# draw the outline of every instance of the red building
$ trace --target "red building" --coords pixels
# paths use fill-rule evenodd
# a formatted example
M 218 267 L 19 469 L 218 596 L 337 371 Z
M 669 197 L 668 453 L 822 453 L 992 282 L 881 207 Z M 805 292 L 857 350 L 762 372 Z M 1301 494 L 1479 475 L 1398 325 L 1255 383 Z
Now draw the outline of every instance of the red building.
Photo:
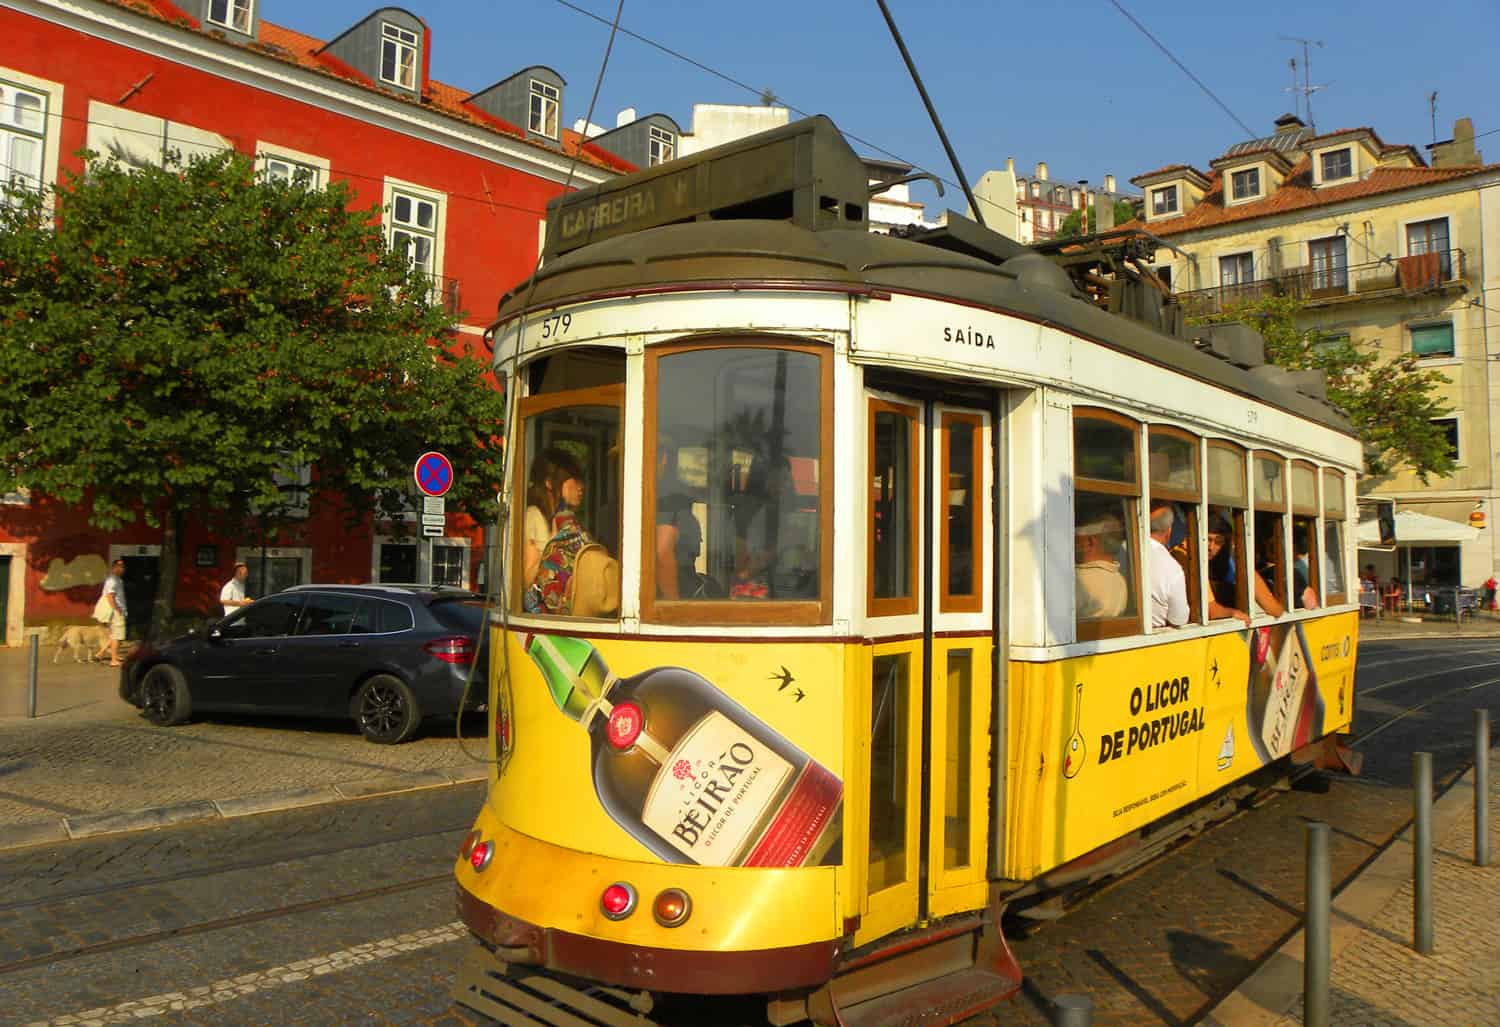
M 433 36 L 421 19 L 402 8 L 380 8 L 329 42 L 260 20 L 257 0 L 17 0 L 0 9 L 0 26 L 9 42 L 0 61 L 0 142 L 11 180 L 43 185 L 80 166 L 76 152 L 85 147 L 134 163 L 159 162 L 168 148 L 189 156 L 230 147 L 255 157 L 265 174 L 321 187 L 333 179 L 347 182 L 359 207 L 383 204 L 388 238 L 436 281 L 461 337 L 477 345 L 502 291 L 529 274 L 537 258 L 546 201 L 560 192 L 570 172 L 580 188 L 633 167 L 561 126 L 565 82 L 546 66 L 532 66 L 484 89 L 461 89 L 429 78 Z M 419 542 L 384 523 L 353 535 L 313 491 L 299 529 L 273 539 L 219 537 L 191 528 L 183 542 L 178 609 L 210 611 L 236 559 L 250 563 L 252 596 L 304 581 L 411 581 L 431 570 L 434 581 L 473 586 L 482 560 L 482 530 L 466 518 L 450 515 L 441 538 Z M 0 642 L 19 645 L 26 628 L 88 615 L 109 561 L 124 556 L 132 630 L 142 631 L 155 589 L 161 533 L 140 523 L 114 534 L 91 529 L 84 510 L 66 508 L 41 495 L 0 496 Z

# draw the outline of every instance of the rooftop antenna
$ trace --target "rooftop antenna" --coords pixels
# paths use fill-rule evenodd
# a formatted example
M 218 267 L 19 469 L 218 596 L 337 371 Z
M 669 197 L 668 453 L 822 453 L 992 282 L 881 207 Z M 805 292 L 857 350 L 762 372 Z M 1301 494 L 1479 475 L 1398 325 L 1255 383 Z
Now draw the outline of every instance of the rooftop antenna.
M 1429 94 L 1428 99 L 1430 110 L 1432 143 L 1437 143 L 1436 132 L 1436 111 L 1437 107 L 1438 91 L 1435 90 Z
M 1311 97 L 1313 93 L 1326 88 L 1327 84 L 1311 84 L 1310 79 L 1310 47 L 1324 48 L 1324 42 L 1317 40 L 1281 35 L 1279 39 L 1300 43 L 1303 51 L 1303 82 L 1300 87 L 1296 86 L 1294 73 L 1294 90 L 1304 98 L 1308 125 L 1315 133 L 1316 125 L 1312 110 Z
M 1291 73 L 1291 86 L 1282 91 L 1293 94 L 1295 114 L 1300 118 L 1302 113 L 1300 90 L 1297 75 L 1297 61 L 1295 56 L 1288 61 Z

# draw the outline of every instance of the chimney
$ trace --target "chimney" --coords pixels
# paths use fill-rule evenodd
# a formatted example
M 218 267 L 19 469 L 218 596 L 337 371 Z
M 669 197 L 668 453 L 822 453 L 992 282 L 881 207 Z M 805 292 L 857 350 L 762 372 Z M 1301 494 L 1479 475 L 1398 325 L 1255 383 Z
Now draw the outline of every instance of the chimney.
M 1095 219 L 1095 233 L 1102 233 L 1115 227 L 1114 206 L 1113 195 L 1099 194 L 1094 197 Z M 1113 176 L 1106 176 L 1106 181 L 1110 181 Z M 1107 191 L 1112 194 L 1113 189 Z
M 629 124 L 635 121 L 637 117 L 637 113 L 636 109 L 632 107 L 622 109 L 618 114 L 616 121 L 616 128 L 621 127 Z
M 1015 172 L 1014 157 L 1007 157 L 1006 164 L 1006 172 L 1012 174 Z
M 1108 194 L 1114 194 L 1117 192 L 1116 185 L 1116 177 L 1112 174 L 1106 174 L 1104 177 L 1104 192 Z
M 1478 166 L 1483 164 L 1482 154 L 1474 147 L 1474 132 L 1471 119 L 1466 117 L 1455 120 L 1452 139 L 1431 144 L 1427 148 L 1430 152 L 1430 161 L 1433 167 L 1457 167 Z
M 1046 162 L 1040 161 L 1035 164 L 1035 172 L 1034 177 L 1040 181 L 1048 181 L 1048 168 Z
M 1274 123 L 1277 135 L 1296 132 L 1306 127 L 1305 123 L 1296 115 L 1291 113 L 1286 113 L 1276 119 Z

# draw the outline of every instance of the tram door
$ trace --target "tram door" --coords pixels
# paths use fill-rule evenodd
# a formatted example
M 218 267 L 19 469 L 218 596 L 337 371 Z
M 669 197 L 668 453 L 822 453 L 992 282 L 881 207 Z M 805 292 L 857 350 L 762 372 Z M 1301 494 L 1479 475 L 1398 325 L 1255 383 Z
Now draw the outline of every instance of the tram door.
M 868 690 L 857 715 L 869 746 L 860 770 L 868 774 L 862 910 L 856 945 L 937 917 L 984 907 L 986 890 L 990 763 L 995 531 L 989 414 L 985 411 L 873 392 L 867 393 L 867 607 L 869 630 Z

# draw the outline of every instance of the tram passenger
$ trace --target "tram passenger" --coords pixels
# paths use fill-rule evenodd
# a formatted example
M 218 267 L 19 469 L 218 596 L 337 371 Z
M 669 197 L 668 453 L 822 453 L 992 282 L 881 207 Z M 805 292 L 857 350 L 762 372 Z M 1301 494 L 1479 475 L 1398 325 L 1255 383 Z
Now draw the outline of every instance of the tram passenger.
M 730 598 L 810 599 L 815 593 L 815 580 L 804 570 L 808 561 L 795 543 L 791 515 L 796 498 L 790 463 L 784 455 L 773 459 L 758 458 L 751 467 L 745 491 L 745 501 L 736 507 L 735 571 L 729 590 Z
M 677 441 L 668 434 L 660 433 L 657 440 L 657 481 L 655 529 L 656 586 L 658 599 L 705 598 L 705 580 L 695 567 L 703 542 L 702 528 L 693 511 L 693 499 L 686 491 L 677 473 Z
M 561 449 L 547 448 L 539 457 L 550 465 L 537 499 L 553 501 L 549 538 L 540 548 L 533 577 L 522 596 L 525 612 L 592 617 L 613 615 L 618 610 L 619 584 L 619 565 L 583 526 L 580 517 L 585 490 L 582 471 L 577 461 Z M 528 533 L 533 529 L 532 507 L 527 508 Z
M 1207 554 L 1209 579 L 1209 591 L 1208 612 L 1211 620 L 1233 618 L 1238 619 L 1248 626 L 1250 619 L 1248 614 L 1235 607 L 1236 595 L 1236 569 L 1230 539 L 1233 532 L 1230 523 L 1223 515 L 1213 514 L 1209 517 L 1207 537 Z
M 1310 570 L 1309 547 L 1306 537 L 1299 531 L 1294 534 L 1293 549 L 1294 554 L 1293 567 L 1293 596 L 1297 609 L 1318 609 L 1320 604 L 1317 592 L 1310 584 Z
M 1150 533 L 1148 541 L 1148 565 L 1150 578 L 1151 622 L 1153 628 L 1180 627 L 1187 622 L 1189 611 L 1185 573 L 1182 566 L 1169 548 L 1177 514 L 1174 504 L 1164 501 L 1153 504 L 1150 516 Z
M 530 470 L 526 507 L 523 523 L 524 555 L 524 584 L 529 587 L 536 579 L 543 549 L 555 534 L 553 520 L 559 508 L 561 487 L 571 478 L 578 486 L 578 497 L 581 502 L 582 472 L 577 463 L 568 453 L 555 447 L 546 447 L 534 459 Z
M 1075 598 L 1077 618 L 1081 620 L 1117 617 L 1125 612 L 1129 599 L 1129 586 L 1116 555 L 1123 540 L 1123 530 L 1119 518 L 1109 513 L 1101 513 L 1075 528 Z

